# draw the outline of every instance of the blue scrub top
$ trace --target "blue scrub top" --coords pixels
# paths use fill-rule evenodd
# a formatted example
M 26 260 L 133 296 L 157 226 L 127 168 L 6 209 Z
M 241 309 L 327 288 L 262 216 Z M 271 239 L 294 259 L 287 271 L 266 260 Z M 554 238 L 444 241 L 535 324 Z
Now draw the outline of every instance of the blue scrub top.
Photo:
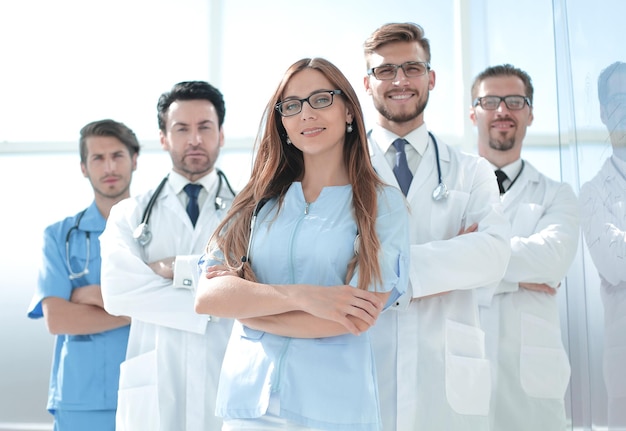
M 224 361 L 219 385 L 216 413 L 224 418 L 255 418 L 266 413 L 270 395 L 280 398 L 280 416 L 306 426 L 331 430 L 377 431 L 381 429 L 378 394 L 373 354 L 368 332 L 357 336 L 351 334 L 317 339 L 289 338 L 251 329 L 236 321 Z M 307 205 L 300 183 L 293 183 L 287 192 L 280 213 L 276 200 L 269 200 L 259 213 L 253 235 L 249 259 L 259 282 L 271 284 L 308 284 L 330 286 L 345 284 L 348 264 L 353 257 L 357 226 L 353 215 L 351 186 L 325 187 L 315 202 Z M 379 191 L 376 228 L 381 244 L 380 261 L 383 283 L 379 286 L 370 286 L 370 290 L 391 291 L 388 305 L 406 291 L 409 268 L 409 231 L 407 206 L 403 195 L 396 188 L 384 187 Z M 357 287 L 358 272 L 348 284 Z M 204 263 L 214 265 L 215 260 Z
M 130 325 L 116 329 L 89 335 L 57 335 L 55 341 L 47 408 L 52 414 L 56 410 L 115 410 L 117 405 L 117 395 L 119 376 L 119 367 L 125 356 Z M 69 300 L 73 289 L 92 284 L 100 284 L 101 264 L 99 237 L 105 227 L 106 221 L 99 212 L 94 202 L 86 209 L 77 229 L 73 229 L 69 239 L 69 260 L 73 273 L 79 273 L 85 268 L 87 252 L 87 231 L 90 235 L 90 247 L 88 267 L 89 273 L 70 281 L 66 260 L 66 240 L 68 231 L 75 226 L 82 212 L 46 227 L 44 234 L 43 256 L 39 273 L 37 287 L 28 310 L 28 318 L 43 318 L 41 302 L 46 297 L 58 297 Z

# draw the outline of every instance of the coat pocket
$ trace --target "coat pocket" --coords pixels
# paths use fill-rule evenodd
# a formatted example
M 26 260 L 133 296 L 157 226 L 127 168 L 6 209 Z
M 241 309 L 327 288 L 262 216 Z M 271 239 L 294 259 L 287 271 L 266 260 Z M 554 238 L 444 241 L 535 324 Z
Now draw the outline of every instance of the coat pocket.
M 563 399 L 568 385 L 571 371 L 569 361 L 561 340 L 561 332 L 559 326 L 551 322 L 528 313 L 522 313 L 522 338 L 520 358 L 520 381 L 525 392 L 530 396 L 540 398 Z
M 491 376 L 489 360 L 485 359 L 484 332 L 479 328 L 448 320 L 446 324 L 445 347 L 445 371 L 446 397 L 452 409 L 459 414 L 487 416 L 489 410 L 491 387 Z
M 150 430 L 156 430 L 160 428 L 160 423 L 156 374 L 156 351 L 150 351 L 121 363 L 120 369 L 120 385 L 118 393 L 118 407 L 116 417 L 116 431 L 132 431 L 141 429 Z

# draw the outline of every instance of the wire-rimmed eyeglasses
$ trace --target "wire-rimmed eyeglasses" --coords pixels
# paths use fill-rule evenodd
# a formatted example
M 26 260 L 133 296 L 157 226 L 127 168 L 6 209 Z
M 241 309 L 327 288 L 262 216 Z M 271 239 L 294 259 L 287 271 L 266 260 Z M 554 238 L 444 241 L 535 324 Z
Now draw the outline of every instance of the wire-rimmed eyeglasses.
M 482 109 L 489 110 L 497 110 L 503 100 L 506 106 L 510 110 L 520 110 L 524 108 L 527 103 L 529 107 L 532 107 L 531 103 L 528 97 L 523 96 L 519 95 L 509 95 L 504 97 L 496 96 L 489 96 L 479 97 L 474 100 L 472 106 L 476 107 L 476 106 L 480 105 Z
M 342 94 L 342 90 L 320 90 L 313 93 L 306 98 L 299 99 L 295 98 L 287 99 L 276 104 L 275 108 L 283 117 L 287 117 L 299 114 L 302 110 L 303 103 L 306 102 L 314 109 L 321 109 L 332 105 L 334 99 L 334 95 L 338 95 Z
M 400 67 L 403 71 L 405 76 L 409 78 L 422 76 L 430 70 L 430 64 L 426 62 L 408 61 L 399 65 L 393 64 L 386 64 L 371 68 L 367 72 L 368 75 L 372 75 L 379 80 L 392 80 L 396 78 L 398 69 Z

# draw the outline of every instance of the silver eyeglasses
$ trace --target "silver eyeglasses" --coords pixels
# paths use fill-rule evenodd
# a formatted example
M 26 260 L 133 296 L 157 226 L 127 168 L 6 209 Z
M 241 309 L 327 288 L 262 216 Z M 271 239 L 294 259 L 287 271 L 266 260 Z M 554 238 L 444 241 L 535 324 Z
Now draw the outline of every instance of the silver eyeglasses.
M 322 109 L 331 106 L 334 100 L 334 95 L 338 95 L 342 94 L 342 90 L 320 90 L 313 93 L 306 98 L 299 99 L 295 98 L 285 100 L 276 104 L 275 108 L 283 117 L 287 117 L 299 114 L 302 110 L 303 103 L 306 102 L 314 109 Z
M 379 80 L 391 80 L 396 78 L 398 68 L 402 69 L 406 77 L 418 77 L 427 73 L 430 69 L 430 64 L 426 62 L 408 61 L 399 65 L 393 64 L 386 64 L 371 68 L 367 72 L 368 75 L 372 75 Z
M 530 101 L 528 97 L 517 95 L 509 95 L 504 97 L 496 96 L 487 96 L 476 98 L 473 102 L 472 106 L 476 107 L 476 106 L 480 105 L 483 109 L 488 110 L 497 110 L 503 100 L 506 106 L 510 110 L 520 110 L 524 108 L 527 103 L 530 108 L 532 106 Z

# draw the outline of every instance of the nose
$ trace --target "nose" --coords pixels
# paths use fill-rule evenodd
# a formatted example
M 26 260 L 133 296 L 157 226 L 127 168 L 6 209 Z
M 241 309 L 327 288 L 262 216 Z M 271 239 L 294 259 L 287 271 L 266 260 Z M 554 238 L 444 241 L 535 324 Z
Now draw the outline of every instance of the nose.
M 312 107 L 308 101 L 304 101 L 302 105 L 301 113 L 300 114 L 302 119 L 314 117 L 315 116 L 315 112 L 316 110 Z
M 400 85 L 401 81 L 407 83 L 409 79 L 405 74 L 403 69 L 401 68 L 403 67 L 398 67 L 397 71 L 396 76 L 393 81 L 394 86 L 395 85 Z
M 189 141 L 189 145 L 194 146 L 200 145 L 202 142 L 202 135 L 199 129 L 198 129 L 191 131 L 188 141 Z
M 109 157 L 105 159 L 104 168 L 105 168 L 105 172 L 108 173 L 114 172 L 115 170 L 116 163 L 114 158 L 110 157 Z
M 504 100 L 500 100 L 500 103 L 498 104 L 498 108 L 495 110 L 499 113 L 507 113 L 509 112 L 509 108 L 507 107 L 505 102 Z

